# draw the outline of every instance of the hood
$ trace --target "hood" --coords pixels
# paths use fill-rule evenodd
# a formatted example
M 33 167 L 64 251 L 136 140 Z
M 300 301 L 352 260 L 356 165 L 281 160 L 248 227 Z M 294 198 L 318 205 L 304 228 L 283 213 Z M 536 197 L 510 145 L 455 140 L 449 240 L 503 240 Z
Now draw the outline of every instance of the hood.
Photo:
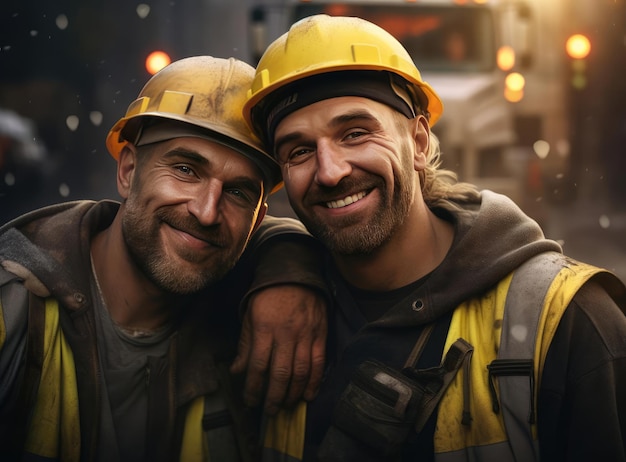
M 455 238 L 446 258 L 430 275 L 424 284 L 377 322 L 387 326 L 391 324 L 405 326 L 409 323 L 417 325 L 432 321 L 455 308 L 464 301 L 482 295 L 524 262 L 537 254 L 549 251 L 561 252 L 561 247 L 554 241 L 545 238 L 541 229 L 537 223 L 522 212 L 516 204 L 505 196 L 486 190 L 481 193 L 481 202 L 474 204 L 460 204 L 452 202 L 445 202 L 432 210 L 439 216 L 452 222 L 455 227 Z M 423 307 L 420 311 L 409 310 L 418 299 Z
M 119 206 L 117 202 L 107 201 L 97 202 L 89 201 L 77 201 L 46 207 L 29 213 L 9 222 L 0 228 L 0 266 L 22 278 L 26 287 L 37 295 L 44 297 L 52 295 L 71 308 L 78 309 L 87 303 L 89 292 L 89 272 L 84 269 L 90 267 L 90 244 L 92 236 L 111 223 Z

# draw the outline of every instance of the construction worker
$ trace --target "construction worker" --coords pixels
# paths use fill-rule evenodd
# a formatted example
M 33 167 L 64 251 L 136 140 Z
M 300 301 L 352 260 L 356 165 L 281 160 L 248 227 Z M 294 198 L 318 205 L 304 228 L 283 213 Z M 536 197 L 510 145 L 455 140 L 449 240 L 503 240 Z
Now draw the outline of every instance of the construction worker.
M 237 351 L 239 326 L 238 307 L 244 295 L 252 301 L 249 309 L 262 326 L 248 333 L 239 363 L 254 362 L 252 374 L 268 374 L 272 400 L 293 399 L 307 387 L 315 387 L 315 351 L 323 359 L 325 319 L 321 280 L 316 269 L 314 242 L 296 220 L 264 219 L 267 195 L 281 185 L 280 168 L 261 148 L 240 114 L 254 71 L 251 66 L 237 60 L 199 56 L 178 60 L 152 77 L 107 136 L 106 146 L 117 162 L 117 185 L 123 203 L 80 201 L 46 207 L 13 220 L 0 229 L 0 460 L 111 461 L 149 461 L 256 460 L 256 415 L 243 404 L 242 378 L 228 372 Z M 272 355 L 272 370 L 267 370 L 268 355 Z
M 564 257 L 558 244 L 545 238 L 540 227 L 506 197 L 459 182 L 453 172 L 441 168 L 438 141 L 431 131 L 444 110 L 436 91 L 424 82 L 410 56 L 397 40 L 381 28 L 362 19 L 319 15 L 305 18 L 271 44 L 260 59 L 243 114 L 282 167 L 286 191 L 295 213 L 328 250 L 327 275 L 334 299 L 329 318 L 327 369 L 318 395 L 308 406 L 302 405 L 269 421 L 265 458 L 286 454 L 295 460 L 364 461 L 625 460 L 626 380 L 626 289 L 610 272 Z

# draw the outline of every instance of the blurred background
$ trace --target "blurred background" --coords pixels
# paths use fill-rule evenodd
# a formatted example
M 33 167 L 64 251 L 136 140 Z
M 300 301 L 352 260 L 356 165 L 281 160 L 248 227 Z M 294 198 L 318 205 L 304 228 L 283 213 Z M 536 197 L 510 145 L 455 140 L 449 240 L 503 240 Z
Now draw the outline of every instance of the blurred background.
M 548 237 L 558 240 L 568 255 L 611 269 L 626 281 L 626 0 L 388 0 L 384 1 L 200 0 L 157 0 L 144 2 L 123 0 L 3 0 L 0 6 L 0 223 L 39 206 L 68 200 L 118 198 L 115 185 L 115 162 L 107 153 L 104 141 L 110 127 L 122 116 L 151 74 L 165 62 L 199 54 L 238 58 L 255 65 L 265 46 L 301 17 L 318 13 L 360 16 L 380 25 L 396 36 L 409 50 L 424 77 L 442 97 L 446 110 L 433 130 L 441 139 L 445 167 L 458 171 L 460 179 L 507 194 L 543 226 Z M 270 211 L 276 215 L 294 216 L 282 191 L 271 198 Z

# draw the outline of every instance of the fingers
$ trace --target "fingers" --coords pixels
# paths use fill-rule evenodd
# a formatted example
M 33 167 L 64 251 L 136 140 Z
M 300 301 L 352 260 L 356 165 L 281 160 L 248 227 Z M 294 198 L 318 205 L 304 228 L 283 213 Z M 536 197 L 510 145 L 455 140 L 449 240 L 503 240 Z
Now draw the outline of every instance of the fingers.
M 247 368 L 244 393 L 244 399 L 247 405 L 252 406 L 260 405 L 265 391 L 265 400 L 264 407 L 266 412 L 271 415 L 275 414 L 281 406 L 293 406 L 300 398 L 311 400 L 316 394 L 323 376 L 325 347 L 325 335 L 319 336 L 314 340 L 309 336 L 298 337 L 296 344 L 292 339 L 276 339 L 270 333 L 257 333 L 252 343 L 247 343 L 247 337 L 241 339 L 239 354 L 231 370 L 243 372 Z
M 257 331 L 253 338 L 249 354 L 247 360 L 247 371 L 244 392 L 244 400 L 247 405 L 254 407 L 259 405 L 262 401 L 268 369 L 272 358 L 273 343 L 273 339 L 271 335 L 264 333 L 260 333 Z
M 293 363 L 295 351 L 295 346 L 293 341 L 278 341 L 274 346 L 272 354 L 271 368 L 269 374 L 269 380 L 265 402 L 265 410 L 268 414 L 272 415 L 276 413 L 281 405 L 285 404 L 288 389 L 291 385 L 292 379 Z
M 313 332 L 317 334 L 314 338 L 307 335 L 297 338 L 297 342 L 291 349 L 288 342 L 282 342 L 281 346 L 275 345 L 272 360 L 269 387 L 267 391 L 265 408 L 268 413 L 275 413 L 281 405 L 290 407 L 296 404 L 300 399 L 311 400 L 316 396 L 323 376 L 325 362 L 326 328 Z
M 311 369 L 308 383 L 307 384 L 303 396 L 305 400 L 310 401 L 317 395 L 324 373 L 326 338 L 326 331 L 324 331 L 323 336 L 317 337 L 313 344 L 311 351 Z
M 254 296 L 244 318 L 237 356 L 230 370 L 234 372 L 246 372 L 244 399 L 249 406 L 257 406 L 262 400 L 265 392 L 264 408 L 267 413 L 275 414 L 281 406 L 291 406 L 300 399 L 315 396 L 323 375 L 325 346 L 327 329 L 326 320 L 326 306 L 324 298 L 316 292 L 297 286 L 281 286 L 265 289 Z
M 240 351 L 233 368 L 237 367 L 239 371 L 247 370 L 244 393 L 244 399 L 247 405 L 256 406 L 261 403 L 265 391 L 265 411 L 271 415 L 275 414 L 281 406 L 293 406 L 302 396 L 306 387 L 317 391 L 323 368 L 323 348 L 318 359 L 317 377 L 311 385 L 312 341 L 309 337 L 300 337 L 296 344 L 291 336 L 279 335 L 278 339 L 267 333 L 257 333 L 252 344 L 248 346 L 243 339 L 240 343 Z M 242 354 L 242 348 L 250 353 Z
M 266 375 L 271 359 L 273 344 L 273 339 L 271 334 L 263 331 L 257 326 L 256 331 L 253 326 L 252 316 L 248 310 L 244 315 L 238 346 L 237 354 L 230 368 L 230 372 L 234 374 L 246 373 L 244 384 L 243 396 L 245 404 L 252 407 L 256 407 L 261 403 L 265 388 Z
M 284 400 L 286 406 L 290 407 L 294 405 L 302 398 L 305 388 L 310 380 L 311 370 L 311 357 L 312 339 L 308 336 L 299 337 L 291 355 L 292 366 L 291 379 L 285 392 Z

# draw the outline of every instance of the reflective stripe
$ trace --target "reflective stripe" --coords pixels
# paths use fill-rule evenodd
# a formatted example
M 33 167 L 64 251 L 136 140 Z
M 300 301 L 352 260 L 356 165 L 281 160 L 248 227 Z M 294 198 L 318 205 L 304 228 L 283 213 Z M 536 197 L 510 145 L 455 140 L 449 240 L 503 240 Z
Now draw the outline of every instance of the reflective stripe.
M 540 322 L 539 331 L 543 332 L 543 336 L 538 336 L 535 348 L 535 364 L 539 364 L 537 381 L 539 385 L 548 350 L 559 323 L 553 321 L 554 316 L 559 320 L 581 286 L 597 275 L 608 277 L 608 279 L 602 279 L 602 285 L 613 298 L 616 294 L 611 289 L 623 290 L 622 283 L 613 275 L 607 271 L 590 265 L 578 262 L 562 256 L 563 269 L 557 275 L 546 296 L 545 303 L 550 309 L 544 309 Z M 609 286 L 615 282 L 618 286 Z
M 73 354 L 66 340 L 60 325 L 58 301 L 51 299 L 45 299 L 43 337 L 43 354 L 43 363 L 35 400 L 24 446 L 25 459 L 76 462 L 80 460 L 81 438 L 80 431 L 79 406 L 75 365 Z M 195 399 L 191 404 L 185 420 L 182 448 L 180 452 L 181 460 L 187 462 L 209 461 L 205 435 L 203 428 L 204 404 L 205 400 L 203 396 Z M 224 459 L 218 457 L 214 460 L 238 460 L 231 457 Z M 229 429 L 232 435 L 232 424 Z
M 607 272 L 602 269 L 574 261 L 558 253 L 546 253 L 528 261 L 479 300 L 469 301 L 459 306 L 453 316 L 447 342 L 460 336 L 475 346 L 472 367 L 471 409 L 474 420 L 472 426 L 463 428 L 456 416 L 461 406 L 462 392 L 459 381 L 448 391 L 440 406 L 435 437 L 436 462 L 509 460 L 530 461 L 539 459 L 536 438 L 536 426 L 529 423 L 532 393 L 536 396 L 546 355 L 561 318 L 577 291 L 594 275 Z M 529 376 L 498 376 L 499 401 L 502 412 L 495 415 L 486 397 L 489 393 L 486 367 L 496 356 L 500 360 L 532 360 L 535 386 L 531 393 Z M 502 331 L 498 342 L 497 334 L 500 327 Z
M 542 254 L 529 260 L 514 272 L 511 284 L 509 288 L 505 305 L 501 338 L 497 359 L 512 359 L 533 360 L 539 322 L 547 292 L 555 277 L 563 267 L 561 259 L 547 258 Z M 505 425 L 512 457 L 516 460 L 530 461 L 539 459 L 538 444 L 536 440 L 536 425 L 530 425 L 530 415 L 536 413 L 536 387 L 531 388 L 532 384 L 537 383 L 537 367 L 529 371 L 536 376 L 531 381 L 529 377 L 516 375 L 500 375 L 497 380 L 499 387 L 499 402 Z
M 191 404 L 187 413 L 185 423 L 181 450 L 180 455 L 180 460 L 187 462 L 202 462 L 208 460 L 207 449 L 205 442 L 204 433 L 202 427 L 202 419 L 204 411 L 204 397 L 198 397 Z
M 80 461 L 80 441 L 79 408 L 75 367 L 73 354 L 66 341 L 63 333 L 59 325 L 59 313 L 58 302 L 53 299 L 47 299 L 45 305 L 45 322 L 43 367 L 41 373 L 41 380 L 25 446 L 25 451 L 34 454 L 50 458 L 56 458 L 65 462 Z
M 306 402 L 302 401 L 295 408 L 288 410 L 282 410 L 275 416 L 268 418 L 263 433 L 265 436 L 263 452 L 263 462 L 289 462 L 302 460 L 304 449 L 304 443 L 306 416 Z

